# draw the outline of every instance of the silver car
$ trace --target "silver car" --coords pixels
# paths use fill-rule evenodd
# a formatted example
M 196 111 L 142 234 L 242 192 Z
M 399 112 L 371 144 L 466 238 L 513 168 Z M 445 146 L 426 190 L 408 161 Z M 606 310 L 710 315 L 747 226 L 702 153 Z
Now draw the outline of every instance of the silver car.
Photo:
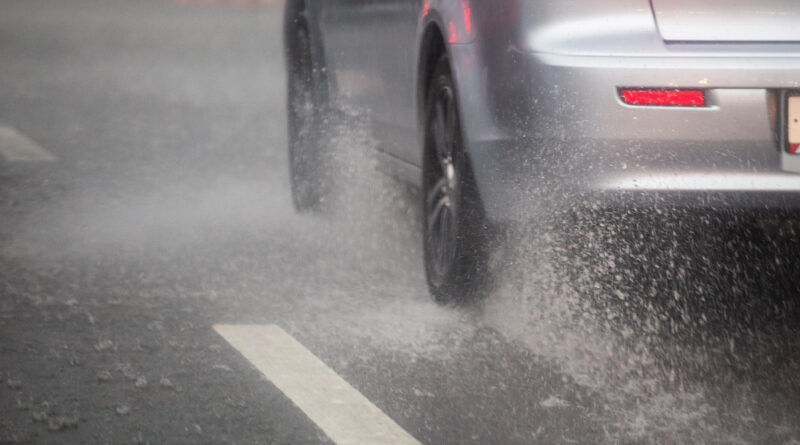
M 325 154 L 320 138 L 323 115 L 332 101 L 348 102 L 369 111 L 369 126 L 378 143 L 379 156 L 394 174 L 423 190 L 426 270 L 431 293 L 442 302 L 468 295 L 479 283 L 486 260 L 484 226 L 529 221 L 556 201 L 600 207 L 651 207 L 655 206 L 787 208 L 800 204 L 800 4 L 795 0 L 357 0 L 288 0 L 285 18 L 285 37 L 289 83 L 289 131 L 292 189 L 298 210 L 316 209 L 324 199 L 326 186 L 319 173 Z

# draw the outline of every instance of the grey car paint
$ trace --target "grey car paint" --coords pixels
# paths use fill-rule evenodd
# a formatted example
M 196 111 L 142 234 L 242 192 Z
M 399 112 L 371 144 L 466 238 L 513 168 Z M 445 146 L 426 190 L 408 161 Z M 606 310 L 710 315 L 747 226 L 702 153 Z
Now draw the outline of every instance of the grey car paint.
M 797 25 L 800 20 L 800 10 L 796 2 L 781 0 L 651 0 L 660 32 L 664 40 L 675 41 L 800 41 L 800 29 Z
M 324 51 L 331 92 L 343 102 L 367 111 L 383 157 L 398 175 L 419 186 L 421 158 L 419 117 L 422 80 L 419 67 L 428 33 L 437 31 L 444 37 L 455 77 L 465 142 L 488 219 L 498 222 L 525 220 L 553 201 L 587 201 L 592 205 L 626 206 L 657 205 L 783 207 L 800 205 L 800 158 L 784 152 L 781 134 L 784 98 L 800 86 L 800 32 L 789 22 L 800 13 L 800 2 L 775 0 L 761 1 L 749 27 L 743 21 L 756 7 L 726 7 L 721 0 L 680 1 L 672 0 L 576 0 L 570 1 L 490 0 L 327 0 L 309 3 L 309 13 L 317 31 L 314 40 Z M 707 106 L 693 108 L 625 105 L 618 96 L 620 87 L 703 89 L 706 93 Z

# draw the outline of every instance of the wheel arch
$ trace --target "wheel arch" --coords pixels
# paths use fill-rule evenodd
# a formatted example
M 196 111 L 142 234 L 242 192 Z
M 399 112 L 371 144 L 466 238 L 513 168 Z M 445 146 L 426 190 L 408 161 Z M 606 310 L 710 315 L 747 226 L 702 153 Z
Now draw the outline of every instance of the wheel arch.
M 441 29 L 437 23 L 432 21 L 428 23 L 423 32 L 420 41 L 420 46 L 417 74 L 417 99 L 416 104 L 420 141 L 423 142 L 425 127 L 425 110 L 428 92 L 432 75 L 438 61 L 443 55 L 449 55 L 449 51 L 445 42 L 444 35 Z
M 472 183 L 469 190 L 474 194 L 480 205 L 483 209 L 482 195 L 476 179 L 470 144 L 471 136 L 469 129 L 465 128 L 469 123 L 468 112 L 465 108 L 465 98 L 461 93 L 460 83 L 464 73 L 459 72 L 454 49 L 448 41 L 438 20 L 431 20 L 424 29 L 420 42 L 417 82 L 417 112 L 420 148 L 422 152 L 420 158 L 424 161 L 427 155 L 425 146 L 426 104 L 432 76 L 438 62 L 442 56 L 447 56 L 450 67 L 451 79 L 455 91 L 456 105 L 461 121 L 461 133 L 463 154 L 467 161 L 469 178 Z M 434 15 L 433 9 L 430 15 Z

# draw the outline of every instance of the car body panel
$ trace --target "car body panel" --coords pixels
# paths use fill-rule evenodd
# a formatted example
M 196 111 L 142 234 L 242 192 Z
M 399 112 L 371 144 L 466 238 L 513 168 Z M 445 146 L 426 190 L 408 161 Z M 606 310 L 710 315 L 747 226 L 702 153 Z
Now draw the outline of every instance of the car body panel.
M 652 0 L 653 9 L 661 35 L 665 40 L 676 41 L 728 41 L 739 42 L 800 41 L 800 29 L 797 25 L 800 21 L 800 2 L 792 0 Z
M 411 149 L 417 144 L 416 133 L 416 101 L 413 93 L 416 83 L 416 32 L 421 5 L 419 1 L 397 0 L 328 0 L 320 4 L 319 19 L 330 68 L 336 81 L 334 88 L 340 101 L 361 110 L 369 110 L 368 117 L 376 137 L 381 143 L 381 149 L 395 156 L 408 156 Z
M 783 206 L 800 207 L 800 158 L 784 152 L 781 132 L 784 94 L 800 90 L 800 42 L 674 42 L 664 40 L 649 0 L 626 0 L 554 2 L 527 0 L 326 0 L 319 20 L 334 91 L 344 101 L 366 110 L 385 162 L 403 179 L 419 186 L 421 160 L 420 127 L 420 58 L 425 33 L 433 28 L 443 35 L 456 86 L 464 140 L 488 219 L 498 221 L 523 220 L 539 211 L 543 204 L 588 200 L 591 205 Z M 619 97 L 620 87 L 702 89 L 708 102 L 701 108 L 627 106 Z M 465 10 L 469 9 L 469 33 L 467 29 Z

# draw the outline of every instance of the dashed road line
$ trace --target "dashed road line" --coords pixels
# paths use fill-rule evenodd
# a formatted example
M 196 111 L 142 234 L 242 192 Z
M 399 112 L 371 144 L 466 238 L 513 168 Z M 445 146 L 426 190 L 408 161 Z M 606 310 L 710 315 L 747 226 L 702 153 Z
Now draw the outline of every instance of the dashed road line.
M 215 325 L 214 329 L 260 371 L 315 423 L 336 445 L 420 445 L 420 443 L 300 343 L 276 325 Z
M 54 156 L 29 138 L 12 127 L 0 125 L 0 156 L 3 160 L 11 162 L 49 162 L 57 160 Z

